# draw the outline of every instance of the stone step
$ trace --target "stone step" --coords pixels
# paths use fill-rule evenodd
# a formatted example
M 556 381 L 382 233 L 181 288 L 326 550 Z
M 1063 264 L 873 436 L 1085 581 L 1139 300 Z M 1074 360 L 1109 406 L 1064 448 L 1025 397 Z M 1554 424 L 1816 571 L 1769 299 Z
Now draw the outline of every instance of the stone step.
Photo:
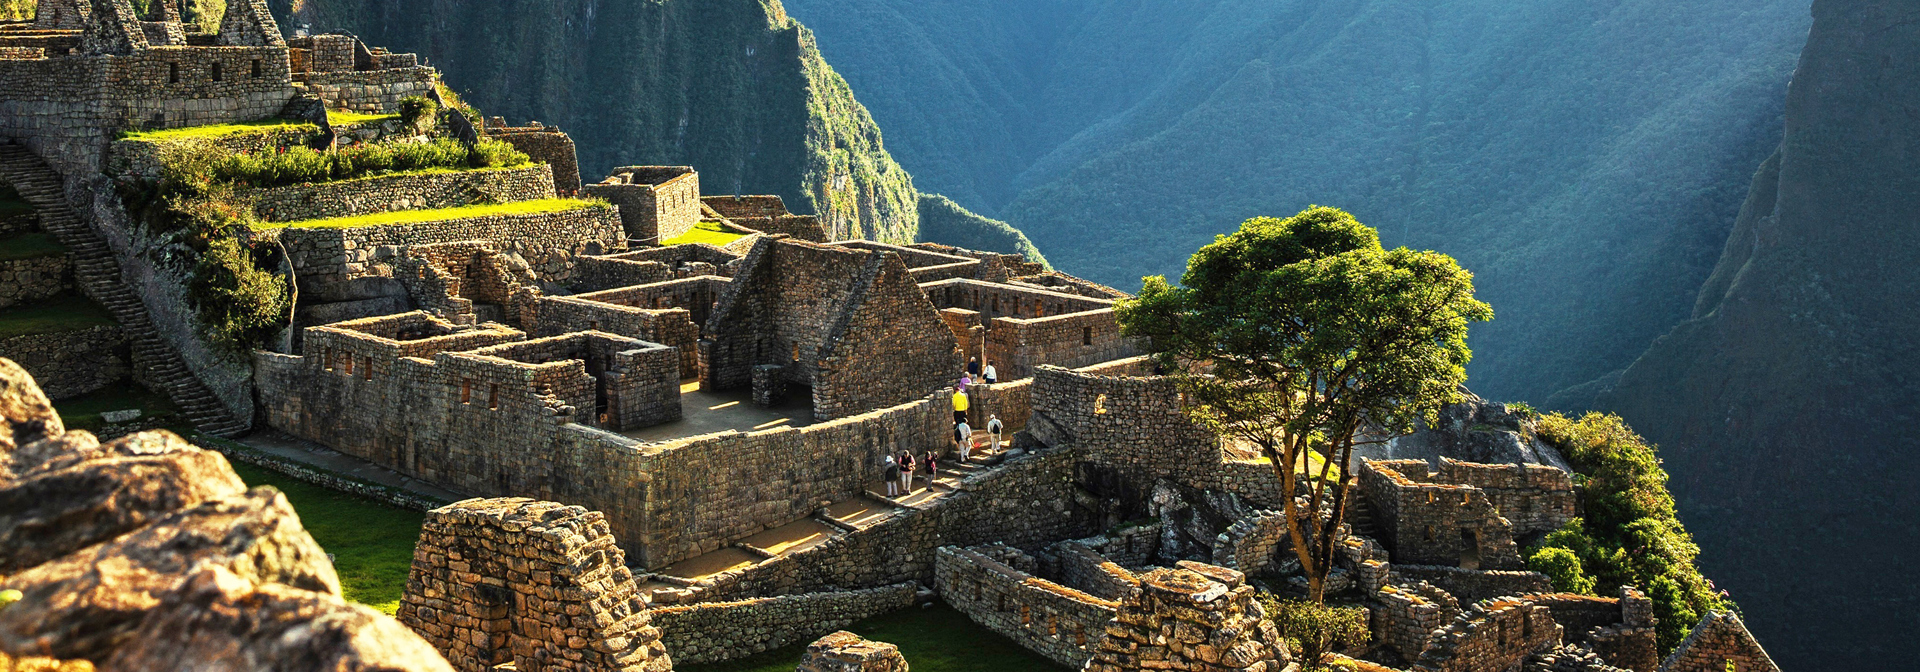
M 247 423 L 233 417 L 215 395 L 190 372 L 177 353 L 160 338 L 139 298 L 121 280 L 117 257 L 109 246 L 67 204 L 62 180 L 43 160 L 21 145 L 0 146 L 0 176 L 39 212 L 42 227 L 67 248 L 75 269 L 75 276 L 85 293 L 109 311 L 126 332 L 133 350 L 143 361 L 162 390 L 200 430 L 219 436 L 236 436 L 248 430 Z

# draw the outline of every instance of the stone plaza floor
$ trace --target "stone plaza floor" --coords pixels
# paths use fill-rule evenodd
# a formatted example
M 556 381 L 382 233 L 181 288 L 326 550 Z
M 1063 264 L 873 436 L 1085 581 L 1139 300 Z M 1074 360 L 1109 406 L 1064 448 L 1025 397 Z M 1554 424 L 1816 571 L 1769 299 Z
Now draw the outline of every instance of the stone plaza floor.
M 682 419 L 664 424 L 623 432 L 624 436 L 643 442 L 656 443 L 729 430 L 747 432 L 786 427 L 801 427 L 814 424 L 810 394 L 806 388 L 795 388 L 780 405 L 769 408 L 754 403 L 748 390 L 713 392 L 702 390 L 697 379 L 682 382 L 681 391 Z

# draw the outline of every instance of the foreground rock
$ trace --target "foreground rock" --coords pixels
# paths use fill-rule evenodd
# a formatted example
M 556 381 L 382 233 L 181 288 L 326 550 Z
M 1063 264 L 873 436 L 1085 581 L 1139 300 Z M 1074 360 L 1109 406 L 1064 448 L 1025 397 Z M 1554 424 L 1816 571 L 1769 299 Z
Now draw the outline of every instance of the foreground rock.
M 222 456 L 196 448 L 169 432 L 145 432 L 101 444 L 88 432 L 67 432 L 34 380 L 13 362 L 0 358 L 0 589 L 21 591 L 21 599 L 0 609 L 0 670 L 145 670 L 425 670 L 432 672 L 451 669 L 424 641 L 390 618 L 342 600 L 335 570 L 282 494 L 271 488 L 247 489 Z

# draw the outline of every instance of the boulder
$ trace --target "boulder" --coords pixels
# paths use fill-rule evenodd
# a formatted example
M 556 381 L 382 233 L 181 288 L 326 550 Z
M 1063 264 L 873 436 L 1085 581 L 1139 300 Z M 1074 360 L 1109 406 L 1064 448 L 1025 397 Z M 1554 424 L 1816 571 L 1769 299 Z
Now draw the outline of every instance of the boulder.
M 895 645 L 889 643 L 869 641 L 849 631 L 836 631 L 809 644 L 795 672 L 907 672 L 909 667 Z
M 201 503 L 108 542 L 90 547 L 5 578 L 3 587 L 22 591 L 24 599 L 0 611 L 0 651 L 29 651 L 55 657 L 103 661 L 132 640 L 132 633 L 151 609 L 189 573 L 205 566 L 218 566 L 254 583 L 277 583 L 338 597 L 339 581 L 322 548 L 305 532 L 286 498 L 273 488 L 263 487 L 238 495 Z
M 418 636 L 394 620 L 364 606 L 350 604 L 336 596 L 274 584 L 257 585 L 219 567 L 205 567 L 164 595 L 130 638 L 141 645 L 121 647 L 100 666 L 101 672 L 185 672 L 212 669 L 238 671 L 325 670 L 340 672 L 383 671 L 452 672 L 451 666 Z
M 58 436 L 66 432 L 62 422 L 47 397 L 27 371 L 11 360 L 0 358 L 0 417 L 5 419 L 5 431 L 0 431 L 0 452 L 11 454 L 20 446 L 49 437 Z
M 170 433 L 147 433 L 123 438 L 79 453 L 93 458 L 73 463 L 64 458 L 77 454 L 68 453 L 52 461 L 56 468 L 36 470 L 13 482 L 0 484 L 0 575 L 11 574 L 132 531 L 182 509 L 207 501 L 242 494 L 247 489 L 220 454 L 195 448 Z

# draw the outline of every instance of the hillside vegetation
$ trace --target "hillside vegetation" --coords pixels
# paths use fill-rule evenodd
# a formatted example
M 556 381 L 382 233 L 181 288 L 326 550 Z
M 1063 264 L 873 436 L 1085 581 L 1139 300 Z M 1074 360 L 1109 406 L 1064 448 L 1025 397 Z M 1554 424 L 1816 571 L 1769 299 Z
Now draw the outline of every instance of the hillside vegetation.
M 1090 0 L 787 0 L 789 9 L 818 33 L 826 58 L 851 81 L 888 135 L 888 146 L 924 188 L 1025 231 L 1059 269 L 1131 291 L 1144 274 L 1178 275 L 1183 255 L 1250 216 L 1291 213 L 1315 203 L 1340 207 L 1379 227 L 1388 244 L 1447 252 L 1476 273 L 1476 285 L 1502 317 L 1475 330 L 1474 387 L 1494 397 L 1535 400 L 1623 368 L 1655 337 L 1689 315 L 1695 290 L 1711 269 L 1754 167 L 1778 143 L 1782 92 L 1808 25 L 1808 0 L 1627 0 L 1599 3 L 1576 0 L 1148 0 L 1123 4 Z
M 776 194 L 797 212 L 819 214 L 830 232 L 897 242 L 912 242 L 917 229 L 918 207 L 911 177 L 886 153 L 879 130 L 847 84 L 818 54 L 811 34 L 772 0 L 707 0 L 699 2 L 560 2 L 536 6 L 504 0 L 271 0 L 283 28 L 347 29 L 371 44 L 420 54 L 450 85 L 477 106 L 516 125 L 533 119 L 566 130 L 576 141 L 583 175 L 590 181 L 624 165 L 691 165 L 700 171 L 703 191 L 710 194 Z
M 946 197 L 938 194 L 920 194 L 919 199 L 919 242 L 933 242 L 970 249 L 1023 255 L 1029 260 L 1051 267 L 1044 256 L 1025 234 L 1003 222 L 982 216 L 967 210 Z

